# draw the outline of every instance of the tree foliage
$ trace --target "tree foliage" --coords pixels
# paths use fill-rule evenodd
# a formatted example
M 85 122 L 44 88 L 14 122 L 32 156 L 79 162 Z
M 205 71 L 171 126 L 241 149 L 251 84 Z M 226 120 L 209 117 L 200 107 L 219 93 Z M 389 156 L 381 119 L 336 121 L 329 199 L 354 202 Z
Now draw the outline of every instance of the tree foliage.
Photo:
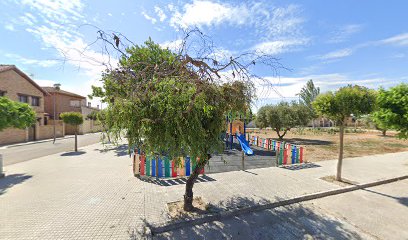
M 99 112 L 101 111 L 93 111 L 87 115 L 87 119 L 93 120 L 97 120 L 98 118 Z
M 258 62 L 265 65 L 273 66 L 275 59 L 250 53 L 236 57 L 230 57 L 219 61 L 212 57 L 212 47 L 205 44 L 197 52 L 197 57 L 191 57 L 186 45 L 186 39 L 184 39 L 179 52 L 174 52 L 168 49 L 164 49 L 150 39 L 143 45 L 133 45 L 126 48 L 125 52 L 121 51 L 121 57 L 118 67 L 113 69 L 107 69 L 102 78 L 103 88 L 93 87 L 93 97 L 100 97 L 103 101 L 108 103 L 104 116 L 104 121 L 113 140 L 120 138 L 122 132 L 126 132 L 127 140 L 130 146 L 136 146 L 148 155 L 166 155 L 177 160 L 179 156 L 189 155 L 193 158 L 199 157 L 200 161 L 187 181 L 184 206 L 185 210 L 191 211 L 193 195 L 192 188 L 197 177 L 200 169 L 206 165 L 210 154 L 224 150 L 221 135 L 225 128 L 225 117 L 230 113 L 240 114 L 245 117 L 249 112 L 249 107 L 254 96 L 252 79 L 256 78 L 247 70 Z M 204 38 L 201 32 L 197 32 L 200 37 L 198 42 Z M 188 33 L 186 38 L 194 34 Z
M 119 68 L 108 72 L 103 76 L 104 92 L 97 88 L 93 91 L 95 96 L 102 97 L 110 103 L 107 108 L 105 119 L 115 136 L 119 136 L 121 131 L 126 130 L 128 139 L 130 145 L 136 145 L 149 154 L 160 154 L 164 153 L 172 157 L 176 157 L 185 155 L 198 156 L 204 159 L 209 152 L 219 151 L 222 146 L 220 134 L 224 129 L 224 116 L 229 111 L 236 111 L 247 109 L 251 96 L 251 87 L 242 82 L 238 81 L 230 83 L 220 84 L 204 81 L 192 70 L 187 68 L 177 56 L 168 49 L 163 49 L 157 44 L 149 40 L 142 46 L 135 46 L 128 49 L 130 57 L 121 59 Z M 144 76 L 138 77 L 132 74 L 144 72 Z M 147 71 L 151 65 L 153 69 Z M 167 74 L 160 74 L 163 70 Z
M 373 111 L 375 104 L 375 92 L 364 87 L 356 85 L 350 85 L 341 88 L 335 92 L 328 92 L 324 94 L 320 94 L 312 104 L 313 107 L 318 114 L 328 117 L 332 120 L 337 121 L 338 124 L 343 125 L 347 119 L 352 114 L 357 117 L 361 116 L 363 114 L 367 114 Z
M 333 120 L 335 120 L 340 127 L 340 135 L 339 154 L 337 168 L 336 180 L 341 181 L 342 164 L 344 143 L 344 128 L 347 118 L 352 115 L 358 118 L 362 115 L 371 113 L 374 109 L 376 97 L 374 91 L 357 85 L 350 85 L 340 88 L 338 91 L 325 93 L 318 96 L 312 104 L 316 112 Z
M 378 110 L 373 113 L 373 117 L 377 123 L 381 126 L 391 128 L 396 130 L 399 132 L 398 136 L 402 138 L 408 138 L 408 84 L 400 84 L 400 85 L 393 87 L 388 90 L 380 89 L 378 93 L 377 98 Z
M 275 130 L 278 135 L 279 139 L 282 139 L 289 130 L 294 127 L 305 126 L 311 120 L 312 116 L 310 109 L 305 105 L 294 102 L 290 103 L 282 102 L 276 105 L 268 105 L 261 107 L 258 111 L 256 121 L 256 125 L 261 128 L 270 127 Z M 283 131 L 283 133 L 280 132 Z
M 83 122 L 84 121 L 83 118 L 82 114 L 78 112 L 63 112 L 65 113 L 61 113 L 60 117 L 63 121 L 64 123 L 69 124 L 75 126 L 81 125 Z
M 0 97 L 0 131 L 10 127 L 15 128 L 23 129 L 29 127 L 35 123 L 36 119 L 36 115 L 33 109 L 27 104 L 13 101 L 5 97 Z
M 312 103 L 320 93 L 320 88 L 315 86 L 312 79 L 310 79 L 302 89 L 298 95 L 299 95 L 301 99 L 303 104 L 304 104 L 308 107 L 313 111 L 313 108 Z
M 78 126 L 82 124 L 84 120 L 82 114 L 78 112 L 65 112 L 60 115 L 60 116 L 64 123 L 72 125 L 75 127 L 75 147 L 74 149 L 76 153 L 78 151 L 77 142 L 78 144 L 77 138 Z

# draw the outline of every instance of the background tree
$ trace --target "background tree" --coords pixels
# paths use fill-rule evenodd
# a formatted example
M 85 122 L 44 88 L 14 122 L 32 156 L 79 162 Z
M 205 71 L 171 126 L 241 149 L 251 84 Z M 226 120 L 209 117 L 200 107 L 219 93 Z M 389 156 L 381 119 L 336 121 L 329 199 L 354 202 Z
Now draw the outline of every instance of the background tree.
M 376 111 L 369 115 L 369 119 L 370 121 L 373 125 L 375 129 L 381 131 L 382 135 L 382 136 L 386 136 L 386 134 L 387 130 L 391 129 L 391 126 L 387 125 L 387 122 L 382 119 L 384 116 L 379 112 Z
M 261 107 L 258 111 L 256 121 L 256 125 L 261 128 L 270 127 L 276 132 L 281 141 L 286 134 L 292 127 L 306 126 L 312 117 L 310 109 L 305 105 L 294 102 L 290 103 L 282 102 L 276 105 L 268 105 Z M 283 133 L 280 132 L 283 131 Z
M 369 114 L 373 110 L 375 102 L 375 96 L 374 91 L 368 89 L 357 85 L 350 85 L 341 88 L 335 92 L 330 92 L 319 95 L 313 103 L 313 106 L 317 113 L 326 116 L 331 119 L 336 121 L 340 128 L 340 139 L 339 154 L 337 168 L 336 180 L 341 181 L 344 141 L 344 128 L 348 117 L 352 114 L 357 117 L 361 116 L 363 114 Z
M 10 127 L 15 128 L 23 129 L 31 126 L 35 123 L 36 119 L 36 115 L 33 109 L 27 104 L 13 101 L 5 97 L 0 97 L 0 131 Z
M 109 34 L 100 31 L 100 38 L 120 52 L 121 58 L 117 68 L 108 69 L 103 76 L 103 88 L 94 87 L 94 97 L 101 97 L 103 102 L 109 103 L 106 109 L 105 121 L 114 140 L 121 137 L 121 132 L 126 131 L 127 140 L 130 146 L 136 146 L 149 155 L 166 155 L 173 159 L 188 155 L 194 159 L 198 156 L 200 160 L 187 181 L 184 199 L 184 210 L 193 211 L 193 187 L 200 170 L 207 164 L 211 153 L 222 151 L 224 145 L 220 136 L 225 129 L 224 118 L 228 112 L 247 112 L 253 96 L 253 80 L 258 78 L 249 72 L 250 67 L 258 63 L 272 67 L 279 65 L 275 58 L 255 53 L 246 53 L 236 57 L 217 58 L 210 40 L 198 30 L 187 32 L 178 50 L 164 49 L 149 39 L 145 44 L 140 46 L 132 44 L 124 49 L 120 48 L 121 44 L 113 44 Z
M 312 104 L 312 103 L 320 93 L 320 88 L 315 86 L 312 79 L 311 78 L 301 90 L 298 94 L 300 96 L 301 100 L 301 102 L 307 106 L 310 109 L 312 116 L 313 119 L 312 124 L 314 128 L 314 118 L 316 118 L 317 117 L 313 107 Z
M 60 115 L 60 116 L 64 123 L 69 124 L 75 127 L 75 152 L 77 152 L 78 151 L 77 146 L 77 141 L 78 127 L 84 122 L 82 114 L 77 112 L 65 112 Z
M 98 119 L 98 115 L 100 111 L 93 111 L 87 115 L 87 119 L 94 120 L 94 121 Z
M 388 90 L 380 89 L 377 96 L 377 101 L 378 111 L 374 112 L 373 117 L 377 123 L 383 126 L 388 127 L 397 130 L 399 138 L 408 138 L 408 84 L 400 84 L 400 85 L 393 87 Z

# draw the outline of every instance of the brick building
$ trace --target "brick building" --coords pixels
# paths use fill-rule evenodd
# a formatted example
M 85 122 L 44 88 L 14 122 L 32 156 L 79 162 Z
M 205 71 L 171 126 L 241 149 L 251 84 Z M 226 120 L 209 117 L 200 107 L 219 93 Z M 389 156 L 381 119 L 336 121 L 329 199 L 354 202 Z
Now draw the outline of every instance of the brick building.
M 82 114 L 85 118 L 93 111 L 99 111 L 99 105 L 97 108 L 91 107 L 91 104 L 86 102 L 86 97 L 70 92 L 61 89 L 57 90 L 53 87 L 41 87 L 49 93 L 49 95 L 45 97 L 45 111 L 50 114 L 50 118 L 53 119 L 54 109 L 54 97 L 55 99 L 55 116 L 56 120 L 60 120 L 59 115 L 64 112 L 78 112 Z M 83 134 L 85 133 L 99 131 L 99 126 L 96 126 L 96 122 L 89 120 L 85 120 L 83 124 L 79 128 L 79 134 Z M 65 125 L 65 134 L 74 134 L 74 128 L 69 125 Z
M 0 132 L 0 145 L 49 138 L 51 134 L 51 131 L 53 136 L 53 131 L 47 124 L 47 115 L 44 109 L 44 99 L 50 94 L 36 84 L 33 80 L 14 65 L 0 65 L 0 96 L 8 97 L 10 100 L 26 103 L 30 105 L 36 113 L 37 121 L 33 126 L 27 129 L 19 129 L 9 128 Z M 63 132 L 59 131 L 60 135 L 64 134 Z

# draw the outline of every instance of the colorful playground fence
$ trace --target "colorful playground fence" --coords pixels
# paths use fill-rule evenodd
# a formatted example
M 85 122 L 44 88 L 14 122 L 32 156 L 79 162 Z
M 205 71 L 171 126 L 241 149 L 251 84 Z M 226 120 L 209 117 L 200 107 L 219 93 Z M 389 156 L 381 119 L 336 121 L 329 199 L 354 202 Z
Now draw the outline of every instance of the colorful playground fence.
M 199 158 L 193 159 L 189 156 L 185 157 L 181 157 L 178 159 L 171 160 L 165 156 L 152 156 L 146 155 L 140 152 L 140 150 L 134 150 L 131 155 L 133 159 L 133 171 L 135 176 L 147 177 L 166 178 L 174 178 L 179 177 L 190 176 L 193 170 L 196 168 L 197 164 L 200 160 Z M 204 168 L 200 169 L 200 174 L 204 174 Z M 176 163 L 178 160 L 178 164 Z
M 283 141 L 277 141 L 270 138 L 261 138 L 258 136 L 252 136 L 250 140 L 252 145 L 260 147 L 267 150 L 276 151 L 276 162 L 278 166 L 285 165 L 297 164 L 301 164 L 305 162 L 304 159 L 304 147 L 298 145 L 287 143 Z

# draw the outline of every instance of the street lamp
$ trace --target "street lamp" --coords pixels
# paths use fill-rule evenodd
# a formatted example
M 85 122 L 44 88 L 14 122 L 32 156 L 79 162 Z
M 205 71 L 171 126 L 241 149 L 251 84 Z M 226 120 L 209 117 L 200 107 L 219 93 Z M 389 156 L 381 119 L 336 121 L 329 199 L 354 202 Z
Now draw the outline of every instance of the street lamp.
M 54 122 L 53 127 L 54 138 L 53 143 L 54 144 L 56 140 L 56 100 L 55 98 L 56 92 L 60 90 L 60 88 L 61 84 L 57 83 L 53 85 L 54 89 L 53 98 L 53 118 Z

